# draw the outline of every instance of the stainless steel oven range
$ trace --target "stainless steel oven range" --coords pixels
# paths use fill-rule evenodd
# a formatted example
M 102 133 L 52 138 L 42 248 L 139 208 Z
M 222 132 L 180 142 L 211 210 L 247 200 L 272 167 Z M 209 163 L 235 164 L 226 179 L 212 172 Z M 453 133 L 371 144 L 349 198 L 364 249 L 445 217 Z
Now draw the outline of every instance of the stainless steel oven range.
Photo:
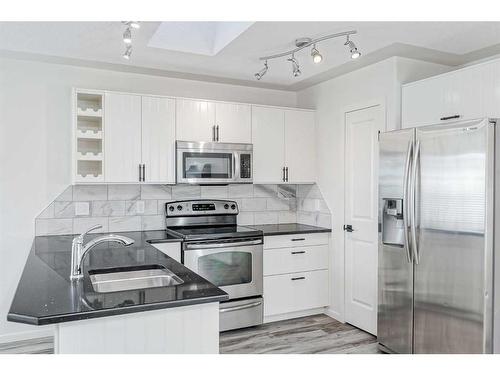
M 190 200 L 166 203 L 166 229 L 170 234 L 183 239 L 182 250 L 182 260 L 183 264 L 229 294 L 229 301 L 220 304 L 220 330 L 223 331 L 262 324 L 263 320 L 263 235 L 261 231 L 251 228 L 237 225 L 238 206 L 235 201 L 215 200 Z

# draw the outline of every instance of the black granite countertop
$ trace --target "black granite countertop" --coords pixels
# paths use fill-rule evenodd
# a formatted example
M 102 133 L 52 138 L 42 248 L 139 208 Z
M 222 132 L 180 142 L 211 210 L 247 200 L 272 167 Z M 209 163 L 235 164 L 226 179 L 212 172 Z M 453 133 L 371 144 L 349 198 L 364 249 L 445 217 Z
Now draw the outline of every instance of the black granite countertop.
M 84 278 L 77 282 L 71 282 L 69 278 L 70 273 L 71 245 L 74 235 L 48 236 L 35 237 L 34 241 L 7 317 L 8 321 L 37 325 L 41 325 L 152 310 L 219 301 L 229 299 L 227 294 L 184 266 L 153 247 L 148 242 L 159 242 L 180 241 L 163 231 L 146 231 L 142 232 L 125 232 L 120 234 L 134 239 L 135 243 L 128 247 L 112 243 L 98 245 L 88 253 L 84 261 Z M 107 293 L 95 293 L 87 273 L 91 270 L 121 267 L 132 267 L 156 264 L 166 267 L 182 279 L 185 283 L 175 286 L 162 287 Z M 90 234 L 86 238 L 86 242 L 100 234 Z
M 263 232 L 264 236 L 281 235 L 297 234 L 318 233 L 324 233 L 331 232 L 331 229 L 327 228 L 313 226 L 295 223 L 289 223 L 287 224 L 277 224 L 255 225 L 250 225 L 249 227 L 259 230 Z

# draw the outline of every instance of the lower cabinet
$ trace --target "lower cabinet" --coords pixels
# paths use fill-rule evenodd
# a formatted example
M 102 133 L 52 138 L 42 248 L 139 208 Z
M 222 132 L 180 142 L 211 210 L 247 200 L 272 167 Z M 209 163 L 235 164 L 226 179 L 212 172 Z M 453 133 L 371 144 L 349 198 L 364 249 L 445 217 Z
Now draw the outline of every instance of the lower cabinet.
M 329 248 L 328 241 L 330 235 L 323 233 L 298 236 L 293 235 L 271 236 L 265 238 L 263 266 L 264 272 L 264 316 L 276 320 L 276 316 L 283 315 L 285 319 L 287 314 L 301 313 L 329 305 Z M 294 241 L 299 237 L 301 241 Z M 293 245 L 297 242 L 301 245 Z

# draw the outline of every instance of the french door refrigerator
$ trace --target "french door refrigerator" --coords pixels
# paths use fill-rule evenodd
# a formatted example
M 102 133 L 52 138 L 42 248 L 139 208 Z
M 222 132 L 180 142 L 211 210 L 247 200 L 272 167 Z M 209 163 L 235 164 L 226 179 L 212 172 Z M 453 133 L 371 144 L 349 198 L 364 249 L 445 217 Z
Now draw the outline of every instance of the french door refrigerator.
M 487 353 L 500 352 L 500 279 L 500 271 L 494 280 L 495 269 L 500 269 L 500 253 L 495 248 L 495 232 L 500 233 L 499 216 L 495 226 L 495 213 L 500 211 L 500 205 L 494 201 L 495 191 L 500 195 L 500 145 L 495 154 L 495 144 L 500 144 L 500 132 L 494 119 L 475 120 L 435 125 L 382 133 L 380 138 L 379 199 L 379 256 L 378 339 L 381 350 L 396 353 Z

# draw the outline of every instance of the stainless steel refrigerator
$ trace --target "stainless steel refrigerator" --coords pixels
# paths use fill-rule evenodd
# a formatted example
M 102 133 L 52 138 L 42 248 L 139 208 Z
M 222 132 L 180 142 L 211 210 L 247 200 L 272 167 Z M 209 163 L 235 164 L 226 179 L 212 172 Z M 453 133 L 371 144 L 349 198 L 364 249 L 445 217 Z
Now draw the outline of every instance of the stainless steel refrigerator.
M 495 269 L 500 270 L 500 254 L 495 245 L 495 233 L 500 233 L 500 204 L 495 202 L 495 191 L 500 198 L 500 132 L 494 119 L 475 120 L 427 126 L 384 133 L 380 135 L 379 199 L 379 254 L 378 341 L 382 350 L 397 353 L 487 353 L 500 352 L 500 273 L 495 274 Z

